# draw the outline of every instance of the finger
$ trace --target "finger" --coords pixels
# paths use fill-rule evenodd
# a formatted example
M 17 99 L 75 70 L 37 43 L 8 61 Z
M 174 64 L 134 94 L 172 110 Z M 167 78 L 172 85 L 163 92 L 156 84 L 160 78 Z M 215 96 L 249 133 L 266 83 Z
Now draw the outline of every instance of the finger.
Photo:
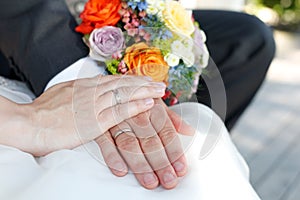
M 173 111 L 165 105 L 163 101 L 160 98 L 159 101 L 165 108 L 167 113 L 175 128 L 178 133 L 189 136 L 193 136 L 195 133 L 195 129 L 191 126 L 186 123 L 177 113 Z
M 154 103 L 153 99 L 144 99 L 146 100 L 141 100 L 131 101 L 127 103 L 123 104 L 119 104 L 112 107 L 110 107 L 104 110 L 97 114 L 97 118 L 99 126 L 98 128 L 100 129 L 100 133 L 104 133 L 105 132 L 112 127 L 120 123 L 125 120 L 130 118 L 140 113 L 144 112 L 148 110 L 152 107 Z M 100 101 L 99 104 L 101 103 Z
M 78 136 L 77 136 L 81 143 L 85 143 L 94 139 L 102 135 L 112 127 L 127 119 L 128 119 L 140 113 L 144 112 L 148 110 L 152 107 L 154 103 L 153 99 L 147 99 L 141 100 L 131 101 L 127 103 L 123 104 L 119 104 L 109 108 L 102 110 L 98 111 L 98 109 L 92 108 L 91 110 L 90 106 L 80 108 L 80 106 L 77 102 L 73 104 L 75 112 L 74 113 L 74 118 L 76 125 L 77 132 Z M 102 103 L 100 102 L 96 102 L 94 106 Z
M 193 136 L 195 133 L 195 129 L 191 126 L 186 123 L 177 113 L 168 108 L 166 110 L 168 115 L 174 126 L 177 132 L 181 134 L 189 136 Z
M 117 78 L 110 79 L 112 78 L 108 77 L 110 78 L 106 78 L 106 76 L 99 79 L 97 84 L 96 95 L 97 93 L 99 97 L 100 96 L 105 93 L 112 90 L 122 87 L 142 86 L 151 86 L 148 84 L 157 84 L 157 82 L 150 81 L 147 77 L 141 76 L 143 77 L 137 76 L 133 76 L 123 75 L 125 76 L 120 76 Z M 160 83 L 161 85 L 164 83 Z M 109 79 L 109 81 L 106 80 Z
M 132 132 L 126 132 L 116 137 L 115 140 L 116 143 L 119 151 L 127 163 L 129 167 L 135 175 L 135 176 L 140 184 L 144 187 L 148 189 L 153 189 L 157 187 L 159 183 L 157 176 L 156 176 L 151 167 L 145 158 L 140 148 L 139 143 L 135 136 Z M 110 131 L 114 137 L 114 134 L 121 130 L 127 129 L 131 129 L 130 128 L 126 123 L 122 123 L 110 129 Z
M 176 172 L 177 176 L 183 176 L 186 174 L 187 170 L 187 164 L 181 144 L 181 142 L 175 129 L 164 107 L 159 104 L 157 104 L 150 110 L 152 111 L 150 117 L 150 119 L 154 128 L 158 134 L 163 144 L 168 156 L 168 158 Z M 163 121 L 164 123 L 162 124 L 159 122 Z
M 111 136 L 110 132 L 106 132 L 106 133 L 95 139 L 96 142 L 99 146 L 103 156 L 105 162 L 113 174 L 120 177 L 123 176 L 125 176 L 127 174 L 128 170 L 127 166 L 123 159 L 120 155 L 115 145 L 114 141 Z
M 147 82 L 152 81 L 152 78 L 147 76 L 143 76 L 129 75 L 125 74 L 127 75 L 114 74 L 116 75 L 100 75 L 102 74 L 89 78 L 77 79 L 77 81 L 80 80 L 84 81 L 84 83 L 89 84 L 94 86 L 96 84 L 102 84 L 117 80 L 124 78 L 129 78 L 127 79 L 133 78 L 139 80 L 143 82 L 145 81 Z
M 110 91 L 100 96 L 97 100 L 97 101 L 102 103 L 96 105 L 98 110 L 103 110 L 111 106 L 113 106 L 119 103 L 125 103 L 129 101 L 141 99 L 152 98 L 159 98 L 163 96 L 165 92 L 165 84 L 153 83 L 146 86 L 120 87 L 122 88 L 115 89 L 114 91 Z
M 133 130 L 138 139 L 142 149 L 146 157 L 152 168 L 156 173 L 159 179 L 161 184 L 164 188 L 169 189 L 173 188 L 177 185 L 178 181 L 176 173 L 170 163 L 167 155 L 159 137 L 156 132 L 151 123 L 149 117 L 146 113 L 142 113 L 127 121 Z
M 107 92 L 115 89 L 119 87 L 139 86 L 146 85 L 150 83 L 155 83 L 148 77 L 144 76 L 122 75 L 106 75 L 108 76 L 97 75 L 96 77 L 90 78 L 78 79 L 71 82 L 69 83 L 74 85 L 74 91 L 88 90 L 88 89 L 97 97 L 102 95 Z

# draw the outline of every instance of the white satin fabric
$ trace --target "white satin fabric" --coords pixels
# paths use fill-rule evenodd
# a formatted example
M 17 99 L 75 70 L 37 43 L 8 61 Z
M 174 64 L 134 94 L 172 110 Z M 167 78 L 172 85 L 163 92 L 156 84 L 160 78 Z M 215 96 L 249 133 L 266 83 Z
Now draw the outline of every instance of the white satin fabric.
M 249 171 L 247 165 L 233 144 L 223 123 L 212 110 L 203 105 L 194 103 L 184 103 L 171 108 L 177 112 L 189 123 L 197 129 L 197 134 L 193 136 L 181 136 L 189 165 L 189 172 L 185 177 L 180 179 L 178 186 L 172 190 L 166 190 L 160 187 L 154 190 L 147 190 L 141 187 L 131 173 L 121 178 L 113 176 L 104 163 L 98 147 L 94 141 L 72 150 L 60 150 L 43 157 L 36 158 L 29 154 L 11 147 L 0 145 L 0 200 L 80 200 L 84 199 L 93 200 L 105 199 L 140 200 L 151 200 L 155 199 L 162 200 L 180 200 L 184 199 L 191 200 L 255 200 L 259 198 L 249 182 Z M 0 84 L 0 95 L 20 103 L 29 103 L 33 96 L 23 84 L 19 83 L 13 87 L 9 84 Z

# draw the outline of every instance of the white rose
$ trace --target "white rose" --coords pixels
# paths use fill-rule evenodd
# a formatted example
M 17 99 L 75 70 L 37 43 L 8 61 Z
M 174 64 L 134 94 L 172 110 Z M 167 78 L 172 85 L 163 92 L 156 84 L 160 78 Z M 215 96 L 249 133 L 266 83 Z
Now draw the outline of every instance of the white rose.
M 147 4 L 150 5 L 154 5 L 155 4 L 157 0 L 146 0 Z
M 193 52 L 191 51 L 187 51 L 182 55 L 182 59 L 184 63 L 187 67 L 190 67 L 194 65 L 195 61 L 195 57 Z
M 162 11 L 164 10 L 165 6 L 165 2 L 161 0 L 147 0 L 148 5 L 147 12 L 148 14 L 153 15 L 159 15 L 157 16 L 162 17 Z
M 176 51 L 176 53 L 180 53 L 183 49 L 185 49 L 184 45 L 178 40 L 175 40 L 171 45 L 171 51 L 175 53 Z
M 149 5 L 146 12 L 151 15 L 156 15 L 157 14 L 159 10 L 154 6 L 153 5 Z
M 182 41 L 182 42 L 186 49 L 189 49 L 187 50 L 192 51 L 194 44 L 194 40 L 193 42 L 192 38 L 185 37 Z
M 161 11 L 165 8 L 165 2 L 163 1 L 158 1 L 156 4 L 157 8 Z
M 164 56 L 164 60 L 166 61 L 169 66 L 173 67 L 178 65 L 180 60 L 180 58 L 178 56 L 171 53 L 168 53 L 168 54 Z

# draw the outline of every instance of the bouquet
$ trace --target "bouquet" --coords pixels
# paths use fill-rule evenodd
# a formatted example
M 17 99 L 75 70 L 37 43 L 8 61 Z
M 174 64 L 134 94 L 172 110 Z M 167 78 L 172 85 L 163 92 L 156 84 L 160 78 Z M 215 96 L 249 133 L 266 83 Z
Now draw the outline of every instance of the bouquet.
M 153 80 L 164 82 L 167 86 L 166 92 L 163 98 L 167 105 L 173 105 L 180 101 L 187 101 L 197 89 L 199 76 L 208 63 L 209 54 L 205 44 L 206 38 L 204 32 L 200 29 L 198 24 L 193 20 L 191 12 L 184 9 L 179 2 L 170 0 L 89 0 L 85 5 L 84 9 L 80 15 L 81 23 L 76 27 L 76 31 L 82 33 L 87 44 L 90 48 L 90 56 L 101 63 L 105 63 L 107 71 L 111 74 L 125 74 L 150 76 Z

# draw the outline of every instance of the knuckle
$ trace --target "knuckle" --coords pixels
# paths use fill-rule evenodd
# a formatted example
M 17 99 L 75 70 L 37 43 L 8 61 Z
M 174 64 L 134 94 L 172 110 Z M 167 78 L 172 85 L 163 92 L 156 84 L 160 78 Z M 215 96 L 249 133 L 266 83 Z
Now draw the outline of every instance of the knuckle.
M 143 87 L 143 89 L 147 94 L 151 94 L 156 93 L 155 88 L 151 87 Z
M 145 127 L 145 128 L 150 125 L 149 112 L 147 111 L 142 113 L 141 113 L 134 117 L 129 120 L 128 119 L 129 124 L 134 125 L 132 126 L 137 126 L 139 128 Z
M 119 105 L 117 105 L 113 107 L 113 112 L 115 116 L 121 116 L 122 112 L 121 110 L 121 106 Z
M 109 124 L 111 124 L 107 122 L 109 122 L 107 118 L 107 114 L 103 113 L 105 112 L 100 112 L 97 117 L 98 125 L 97 127 L 98 133 L 103 133 L 109 129 Z
M 125 107 L 125 105 L 118 105 L 120 104 L 116 105 L 113 107 L 111 108 L 113 109 L 112 112 L 112 119 L 115 120 L 116 124 L 119 124 L 117 123 L 122 121 L 124 121 L 120 119 L 123 119 L 125 117 L 126 119 L 126 116 L 124 116 L 125 113 L 121 106 Z M 107 120 L 107 115 L 106 118 Z
M 171 128 L 166 128 L 162 130 L 159 134 L 159 135 L 165 146 L 169 144 L 175 139 L 177 138 L 177 134 L 175 130 L 174 129 L 170 127 Z
M 144 85 L 139 85 L 141 86 L 137 86 L 135 89 L 137 92 L 138 93 L 142 95 L 152 94 L 153 93 L 153 89 L 150 87 L 148 87 Z
M 182 151 L 174 151 L 170 153 L 169 154 L 169 158 L 171 163 L 173 163 L 178 160 L 183 156 L 184 156 L 184 152 Z
M 133 101 L 131 105 L 133 108 L 133 109 L 138 110 L 143 110 L 145 106 L 144 102 L 139 100 L 135 101 Z
M 117 89 L 121 100 L 123 104 L 124 103 L 127 102 L 131 97 L 132 93 L 131 89 L 128 87 L 121 87 L 123 88 L 119 88 Z
M 100 112 L 97 117 L 97 118 L 99 122 L 103 122 L 103 121 L 105 118 L 105 114 L 102 112 Z
M 100 136 L 96 139 L 96 142 L 101 146 L 103 146 L 107 144 L 110 145 L 108 144 L 113 144 L 113 142 L 112 138 L 107 135 L 108 134 L 104 134 Z
M 136 152 L 136 147 L 138 144 L 138 142 L 136 138 L 135 137 L 123 134 L 124 135 L 122 135 L 118 137 L 116 143 L 117 141 L 117 145 L 119 149 L 120 150 L 128 152 L 134 152 L 132 153 Z
M 148 151 L 146 152 L 151 152 L 159 150 L 163 148 L 161 142 L 160 138 L 157 136 L 152 136 L 147 138 L 141 139 L 141 144 L 143 149 L 146 150 Z

